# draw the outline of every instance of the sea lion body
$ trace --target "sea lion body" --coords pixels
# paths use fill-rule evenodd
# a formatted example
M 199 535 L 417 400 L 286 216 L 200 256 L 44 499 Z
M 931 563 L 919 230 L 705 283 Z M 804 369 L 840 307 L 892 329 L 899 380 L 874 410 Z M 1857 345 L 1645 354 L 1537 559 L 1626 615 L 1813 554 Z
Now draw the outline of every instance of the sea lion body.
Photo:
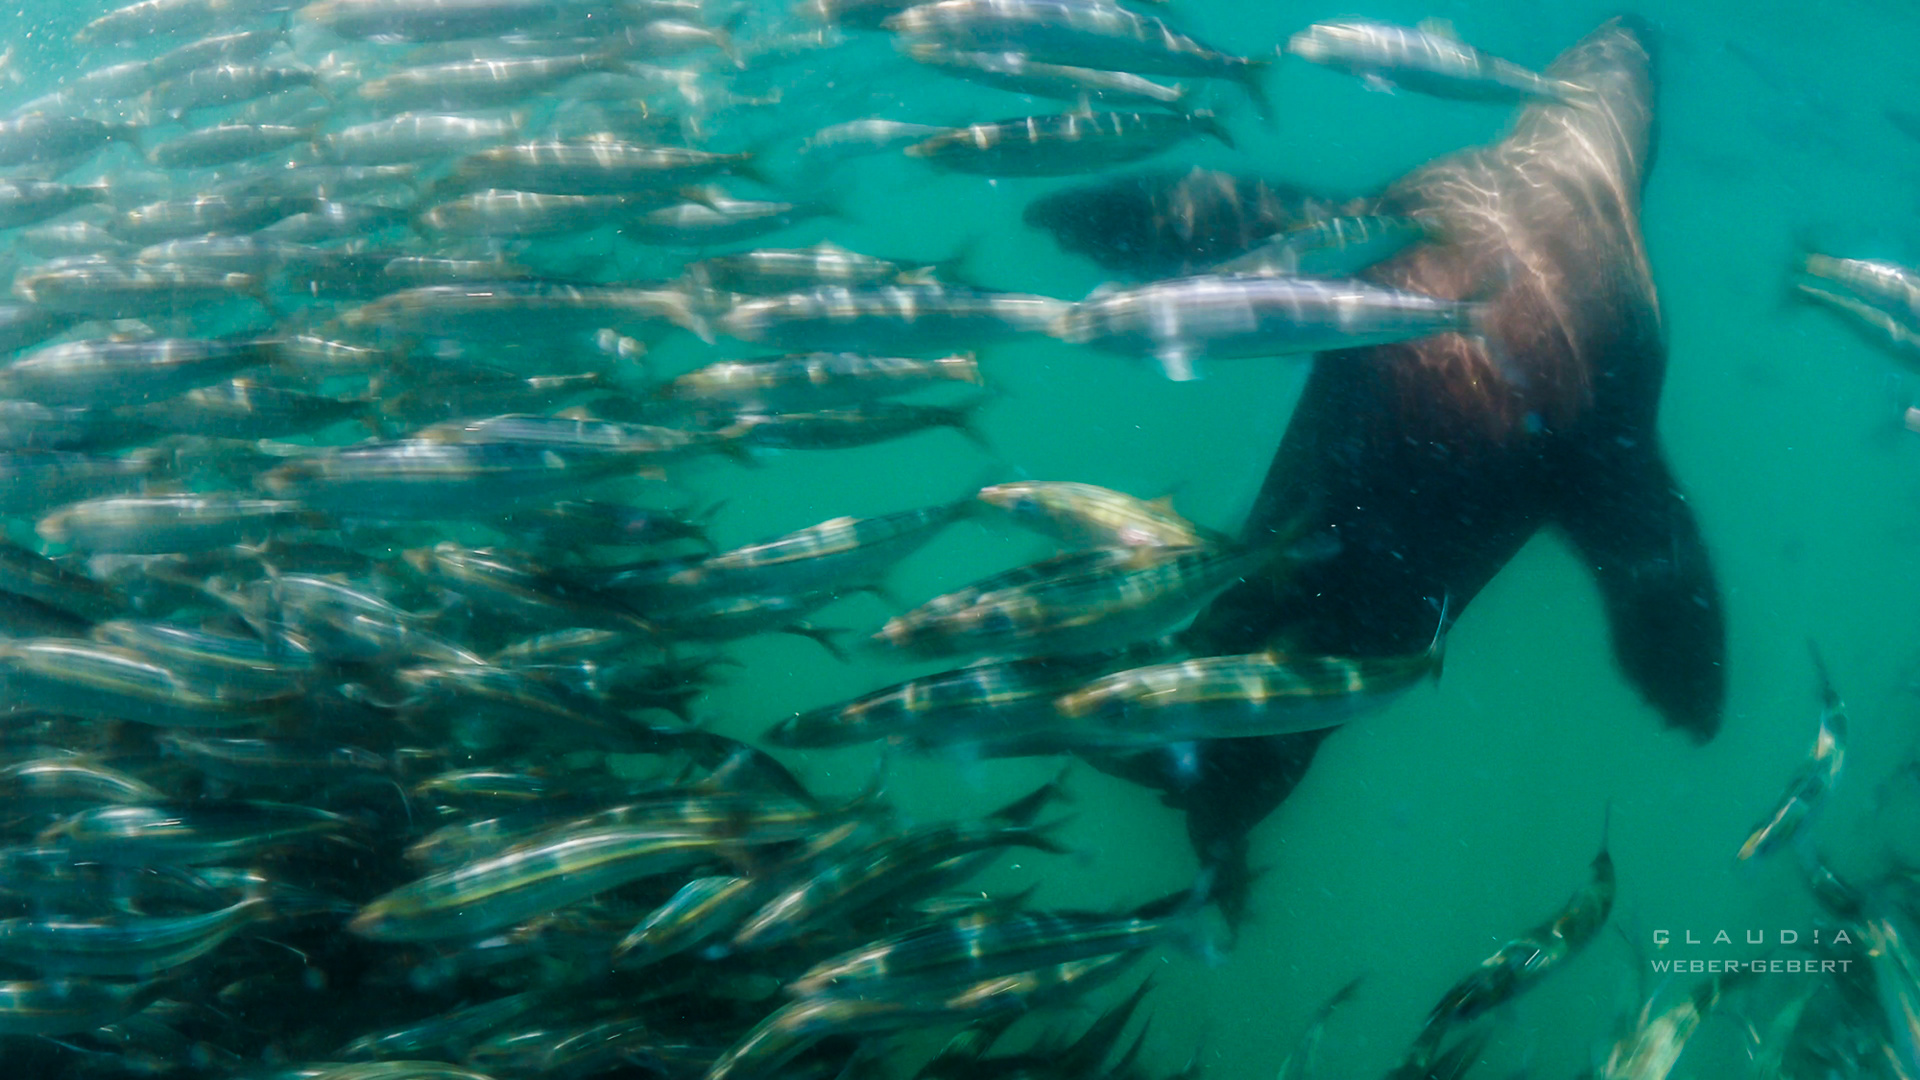
M 1454 334 L 1319 355 L 1244 531 L 1249 541 L 1323 530 L 1339 538 L 1338 553 L 1287 575 L 1256 575 L 1227 592 L 1198 619 L 1189 636 L 1196 653 L 1229 654 L 1276 646 L 1311 653 L 1378 657 L 1418 652 L 1433 639 L 1443 605 L 1457 614 L 1541 526 L 1556 525 L 1597 577 L 1623 673 L 1668 722 L 1703 743 L 1717 731 L 1725 693 L 1725 629 L 1719 595 L 1700 532 L 1659 450 L 1655 416 L 1667 358 L 1660 308 L 1639 228 L 1641 190 L 1654 154 L 1655 84 L 1652 57 L 1641 27 L 1616 18 L 1564 53 L 1547 74 L 1594 89 L 1589 104 L 1538 103 L 1526 108 L 1505 140 L 1434 161 L 1393 184 L 1378 200 L 1379 213 L 1433 219 L 1438 234 L 1365 274 L 1379 283 L 1445 298 L 1478 298 L 1492 305 L 1481 337 Z M 1105 764 L 1166 791 L 1170 802 L 1189 810 L 1190 833 L 1203 858 L 1244 870 L 1247 831 L 1290 794 L 1325 732 L 1205 744 L 1183 759 L 1143 758 Z

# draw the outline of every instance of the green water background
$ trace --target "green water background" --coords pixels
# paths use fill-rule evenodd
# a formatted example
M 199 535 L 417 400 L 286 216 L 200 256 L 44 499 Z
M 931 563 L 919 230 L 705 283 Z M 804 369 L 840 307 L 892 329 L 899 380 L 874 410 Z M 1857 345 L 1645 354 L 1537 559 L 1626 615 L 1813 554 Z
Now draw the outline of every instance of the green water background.
M 1889 125 L 1882 110 L 1911 103 L 1920 11 L 1906 4 L 1852 5 L 1836 16 L 1803 7 L 1691 3 L 1653 12 L 1662 51 L 1661 142 L 1643 219 L 1672 344 L 1661 432 L 1711 546 L 1730 618 L 1730 698 L 1723 735 L 1704 749 L 1666 732 L 1616 673 L 1592 583 L 1554 536 L 1533 541 L 1463 615 L 1451 639 L 1445 679 L 1330 739 L 1300 790 L 1255 836 L 1260 878 L 1243 935 L 1214 963 L 1173 948 L 1143 964 L 1157 981 L 1148 1061 L 1169 1072 L 1198 1052 L 1209 1075 L 1230 1080 L 1270 1077 L 1319 1001 L 1359 973 L 1362 994 L 1333 1020 L 1321 1050 L 1321 1076 L 1377 1075 L 1394 1063 L 1439 992 L 1509 937 L 1549 916 L 1585 879 L 1608 805 L 1620 882 L 1616 926 L 1571 967 L 1501 1014 L 1485 1075 L 1568 1076 L 1593 1063 L 1617 1021 L 1661 981 L 1645 969 L 1652 931 L 1809 931 L 1813 915 L 1787 861 L 1736 870 L 1732 854 L 1808 749 L 1818 714 L 1807 641 L 1817 640 L 1853 713 L 1848 775 L 1816 839 L 1844 867 L 1870 868 L 1913 821 L 1912 780 L 1901 778 L 1917 723 L 1914 544 L 1920 540 L 1920 436 L 1898 431 L 1898 416 L 1920 383 L 1891 356 L 1829 314 L 1787 302 L 1784 281 L 1798 246 L 1920 263 L 1920 143 Z M 987 347 L 982 364 L 1000 396 L 980 415 L 990 454 L 943 430 L 867 450 L 780 457 L 753 471 L 716 463 L 691 479 L 701 496 L 726 499 L 714 536 L 725 547 L 843 514 L 870 515 L 952 498 L 988 478 L 1074 479 L 1151 495 L 1173 491 L 1183 512 L 1217 529 L 1237 526 L 1259 484 L 1305 374 L 1299 361 L 1215 363 L 1203 381 L 1177 386 L 1138 366 L 1046 341 Z M 1161 161 L 1268 173 L 1340 194 L 1374 189 L 1437 154 L 1498 137 L 1507 110 L 1372 92 L 1336 73 L 1282 60 L 1266 80 L 1280 120 L 1261 127 L 1244 107 L 1230 118 L 1240 148 L 1192 144 Z M 1019 223 L 1022 206 L 1059 183 L 941 176 L 889 159 L 842 173 L 831 194 L 846 216 L 780 233 L 781 245 L 830 238 L 855 250 L 934 261 L 962 251 L 980 283 L 1074 298 L 1100 283 L 1100 272 Z M 1144 792 L 1076 766 L 1070 858 L 1016 854 L 981 881 L 995 890 L 1041 882 L 1037 904 L 1113 907 L 1185 887 L 1196 871 L 1179 818 Z M 1259 6 L 1178 1 L 1180 24 L 1224 49 L 1261 54 L 1313 19 L 1352 14 L 1408 23 L 1439 16 L 1480 47 L 1537 68 L 1612 12 L 1606 4 Z M 920 77 L 910 93 L 882 41 L 824 55 L 783 109 L 786 129 L 876 114 L 947 121 L 1017 115 L 1020 99 Z M 734 647 L 743 664 L 701 706 L 717 729 L 749 738 L 785 714 L 859 693 L 920 670 L 865 661 L 841 666 L 808 641 L 774 636 Z M 1058 771 L 1058 760 L 976 762 L 893 757 L 889 790 L 915 818 L 977 812 L 1024 792 Z M 909 603 L 1045 552 L 1036 539 L 966 522 L 902 565 L 889 586 Z M 120 59 L 107 49 L 76 57 L 67 34 L 93 12 L 49 5 L 13 15 L 17 66 L 76 71 Z M 1709 1025 L 1678 1075 L 1723 1075 L 1745 1063 L 1739 1027 L 1726 1017 Z M 873 750 L 791 756 L 821 787 L 853 789 L 872 773 Z M 866 630 L 892 611 L 882 600 L 858 596 L 826 611 L 820 622 Z M 684 343 L 654 360 L 667 375 L 709 357 Z M 1759 954 L 1745 946 L 1660 954 L 1726 960 Z

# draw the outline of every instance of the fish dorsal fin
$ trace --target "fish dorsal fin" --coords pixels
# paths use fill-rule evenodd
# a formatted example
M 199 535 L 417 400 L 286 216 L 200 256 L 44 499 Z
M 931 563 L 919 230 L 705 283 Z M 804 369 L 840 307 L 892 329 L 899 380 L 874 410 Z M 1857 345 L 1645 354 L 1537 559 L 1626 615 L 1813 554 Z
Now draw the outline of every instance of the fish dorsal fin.
M 1453 41 L 1459 41 L 1460 37 L 1451 20 L 1438 17 L 1430 17 L 1420 21 L 1417 25 L 1417 29 L 1428 35 Z
M 1179 341 L 1170 341 L 1161 345 L 1155 352 L 1155 357 L 1166 377 L 1171 381 L 1184 382 L 1196 380 L 1199 376 L 1195 368 L 1193 351 L 1190 343 Z

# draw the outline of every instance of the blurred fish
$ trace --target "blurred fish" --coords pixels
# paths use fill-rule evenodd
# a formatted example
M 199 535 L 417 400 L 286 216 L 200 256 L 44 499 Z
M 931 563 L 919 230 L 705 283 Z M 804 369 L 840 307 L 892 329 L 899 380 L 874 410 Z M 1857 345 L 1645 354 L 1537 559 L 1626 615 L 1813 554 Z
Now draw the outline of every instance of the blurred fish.
M 41 841 L 60 843 L 74 859 L 125 867 L 216 864 L 237 858 L 250 858 L 268 851 L 343 835 L 351 822 L 340 815 L 310 807 L 258 801 L 202 800 L 187 804 L 110 805 L 81 812 L 45 830 Z
M 861 405 L 953 381 L 979 386 L 983 381 L 974 355 L 964 354 L 929 360 L 869 356 L 853 353 L 809 353 L 756 361 L 721 361 L 680 376 L 656 389 L 657 397 L 693 408 L 735 409 L 759 413 L 785 413 Z
M 533 95 L 590 72 L 625 72 L 625 62 L 616 52 L 532 57 L 494 57 L 408 67 L 358 84 L 355 94 L 385 109 L 402 110 L 426 109 L 468 110 L 517 104 Z
M 1805 257 L 1802 278 L 1796 285 L 1799 292 L 1850 314 L 1877 331 L 1895 348 L 1920 349 L 1920 272 L 1886 261 L 1841 259 L 1815 254 Z
M 273 341 L 250 338 L 219 340 L 154 338 L 146 340 L 80 340 L 47 347 L 0 368 L 0 385 L 11 395 L 54 406 L 79 405 L 109 407 L 141 404 L 179 394 L 272 361 L 276 354 Z
M 378 329 L 396 333 L 421 333 L 459 337 L 508 335 L 525 337 L 592 330 L 605 326 L 643 327 L 664 322 L 701 333 L 706 329 L 683 294 L 670 290 L 560 284 L 543 280 L 523 281 L 476 282 L 466 285 L 426 286 L 402 290 L 342 314 L 341 323 L 350 330 Z
M 744 428 L 743 440 L 749 446 L 783 450 L 829 450 L 871 445 L 938 427 L 952 428 L 983 448 L 988 445 L 972 420 L 979 401 L 956 407 L 880 401 L 845 409 L 799 412 L 735 414 L 734 423 Z
M 0 920 L 0 957 L 29 964 L 45 974 L 143 978 L 157 975 L 208 954 L 246 926 L 270 918 L 269 904 L 263 897 L 248 897 L 220 910 L 192 916 L 128 917 L 89 922 L 53 921 L 18 918 Z
M 1666 1080 L 1692 1036 L 1720 1001 L 1725 991 L 1737 978 L 1733 976 L 1719 975 L 1700 983 L 1682 1001 L 1655 1015 L 1652 999 L 1642 1008 L 1632 1033 L 1615 1042 L 1595 1075 L 1603 1080 Z
M 688 201 L 640 214 L 619 227 L 622 236 L 642 243 L 699 248 L 754 239 L 810 219 L 837 212 L 825 203 L 733 199 L 715 190 L 702 193 L 699 201 Z
M 100 203 L 108 198 L 108 190 L 105 184 L 80 186 L 44 181 L 22 180 L 0 180 L 0 229 L 11 229 L 31 225 L 82 206 Z
M 51 262 L 33 271 L 15 276 L 13 295 L 53 312 L 102 319 L 127 319 L 213 306 L 250 296 L 264 307 L 268 306 L 258 278 L 246 274 L 221 272 L 180 264 L 140 264 L 107 257 L 85 257 Z
M 376 940 L 417 941 L 475 937 L 627 882 L 692 866 L 715 855 L 716 837 L 695 831 L 660 831 L 641 828 L 606 827 L 569 832 L 544 843 L 530 844 L 404 885 L 370 902 L 348 925 L 353 933 Z
M 133 139 L 138 128 L 127 124 L 111 124 L 88 118 L 30 113 L 0 120 L 0 168 L 71 160 L 94 152 L 112 141 Z
M 1617 889 L 1615 871 L 1604 833 L 1600 850 L 1592 862 L 1591 881 L 1572 896 L 1557 915 L 1505 945 L 1447 991 L 1431 1011 L 1422 1031 L 1401 1067 L 1404 1071 L 1429 1070 L 1438 1061 L 1440 1043 L 1452 1029 L 1470 1022 L 1508 1002 L 1568 962 L 1594 938 L 1609 917 Z
M 1578 106 L 1594 101 L 1594 91 L 1566 80 L 1547 77 L 1481 51 L 1455 38 L 1450 28 L 1436 23 L 1413 29 L 1362 20 L 1320 22 L 1292 36 L 1285 51 L 1310 61 L 1360 75 L 1370 89 L 1391 91 L 1396 85 L 1435 96 L 1468 100 L 1510 102 L 1544 100 Z
M 1771 854 L 1797 838 L 1821 809 L 1839 778 L 1844 761 L 1848 727 L 1845 705 L 1834 689 L 1824 663 L 1816 652 L 1813 658 L 1818 672 L 1822 711 L 1814 746 L 1789 783 L 1774 811 L 1754 829 L 1737 853 L 1737 859 L 1741 861 Z
M 686 267 L 685 280 L 696 289 L 716 292 L 767 295 L 832 285 L 858 286 L 897 281 L 911 281 L 930 276 L 926 269 L 907 267 L 892 261 L 855 253 L 826 241 L 805 249 L 769 249 L 702 259 Z
M 495 118 L 440 114 L 406 113 L 360 124 L 324 134 L 314 144 L 323 159 L 339 164 L 364 167 L 399 165 L 478 150 L 516 134 L 520 125 L 517 117 Z
M 1438 635 L 1431 650 L 1408 657 L 1355 659 L 1291 657 L 1277 653 L 1207 657 L 1115 672 L 1061 696 L 1055 703 L 1064 743 L 1114 747 L 1163 745 L 1201 739 L 1252 737 L 1288 734 L 1334 726 L 1386 706 L 1429 676 L 1439 678 L 1445 640 Z
M 1478 336 L 1488 309 L 1483 304 L 1437 298 L 1349 279 L 1331 280 L 1286 277 L 1205 275 L 1154 283 L 1132 289 L 1110 289 L 1094 293 L 1062 317 L 1055 332 L 1064 339 L 1119 352 L 1151 355 L 1170 379 L 1183 382 L 1197 377 L 1196 361 L 1209 357 L 1255 357 L 1309 353 L 1402 341 L 1450 331 Z
M 1012 49 L 1038 61 L 1111 71 L 1234 80 L 1243 87 L 1264 115 L 1271 111 L 1260 81 L 1268 61 L 1225 54 L 1173 29 L 1160 19 L 1112 4 L 1086 3 L 1075 0 L 938 0 L 912 7 L 886 18 L 883 25 L 908 43 L 927 42 L 962 51 Z
M 264 538 L 291 525 L 313 522 L 313 515 L 297 503 L 216 495 L 172 495 L 164 496 L 116 496 L 74 503 L 42 518 L 35 529 L 43 539 L 87 552 L 127 554 L 157 554 L 208 550 Z
M 864 351 L 933 351 L 998 339 L 1020 333 L 1046 330 L 1070 306 L 1062 301 L 1027 294 L 1001 293 L 937 284 L 848 287 L 833 286 L 741 302 L 719 320 L 722 331 L 741 340 L 788 349 Z
M 1178 106 L 1189 95 L 1185 86 L 1170 86 L 1128 73 L 1040 62 L 1019 51 L 985 52 L 956 51 L 931 42 L 912 45 L 907 51 L 914 60 L 955 76 L 1020 93 L 1074 102 L 1089 100 L 1116 105 L 1144 105 Z
M 633 144 L 599 134 L 582 139 L 532 142 L 489 148 L 463 158 L 454 167 L 453 177 L 475 186 L 576 195 L 619 195 L 647 191 L 671 191 L 721 173 L 750 172 L 754 155 L 714 153 L 690 148 Z
M 1205 547 L 1147 547 L 1131 549 L 1125 562 L 1101 571 L 1069 572 L 1005 588 L 973 588 L 938 599 L 889 621 L 872 639 L 875 645 L 896 655 L 917 657 L 1030 655 L 1036 653 L 1093 653 L 1155 638 L 1176 627 L 1237 578 L 1279 556 L 1274 551 Z
M 165 989 L 159 981 L 127 982 L 77 978 L 62 978 L 42 981 L 0 982 L 0 1034 L 15 1035 L 61 1036 L 87 1032 L 139 1011 Z
M 1223 538 L 1186 520 L 1173 511 L 1171 497 L 1147 501 L 1094 485 L 1070 482 L 1020 481 L 983 487 L 976 496 L 980 501 L 1008 512 L 1016 521 L 1054 537 L 1069 548 L 1153 546 L 1189 547 L 1221 542 Z
M 1212 136 L 1230 147 L 1234 145 L 1230 133 L 1207 112 L 1171 113 L 1131 113 L 1086 111 L 977 124 L 933 136 L 906 148 L 905 152 L 944 169 L 995 176 L 1047 176 L 1070 175 L 1136 161 L 1164 151 L 1186 139 L 1202 135 Z
M 295 87 L 318 85 L 318 76 L 310 70 L 243 64 L 219 64 L 186 72 L 162 82 L 148 93 L 147 97 L 152 106 L 176 117 L 195 109 L 240 103 Z
M 116 720 L 157 726 L 214 729 L 255 723 L 278 710 L 285 702 L 276 696 L 232 692 L 218 684 L 200 682 L 136 652 L 79 639 L 39 638 L 0 641 L 0 685 L 7 689 L 7 710 L 17 713 L 39 710 L 100 720 Z
M 246 160 L 310 140 L 312 133 L 310 129 L 286 125 L 220 124 L 196 130 L 154 146 L 148 152 L 149 161 L 166 168 L 206 168 Z

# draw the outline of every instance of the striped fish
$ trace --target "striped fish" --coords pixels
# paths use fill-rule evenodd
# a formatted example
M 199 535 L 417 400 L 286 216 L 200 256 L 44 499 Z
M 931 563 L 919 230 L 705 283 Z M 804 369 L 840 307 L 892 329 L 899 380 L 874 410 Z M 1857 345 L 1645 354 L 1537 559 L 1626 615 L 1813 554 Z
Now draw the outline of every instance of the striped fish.
M 708 597 L 754 594 L 790 595 L 827 589 L 851 581 L 872 581 L 895 562 L 932 540 L 941 529 L 971 511 L 973 503 L 964 501 L 868 518 L 840 517 L 797 531 L 711 556 L 665 579 L 667 594 L 677 593 Z
M 987 910 L 891 935 L 815 965 L 785 988 L 791 995 L 907 999 L 944 995 L 963 985 L 1051 966 L 1153 947 L 1178 934 L 1192 933 L 1207 896 L 1204 886 L 1157 900 L 1125 915 L 1079 912 L 1002 912 Z
M 1450 1030 L 1479 1018 L 1518 996 L 1558 969 L 1591 942 L 1608 920 L 1617 889 L 1615 869 L 1604 837 L 1600 850 L 1592 861 L 1590 881 L 1574 894 L 1555 916 L 1502 946 L 1475 970 L 1446 991 L 1433 1009 L 1401 1068 L 1411 1075 L 1423 1075 L 1440 1057 L 1440 1045 Z
M 1061 696 L 1055 705 L 1071 744 L 1111 747 L 1150 746 L 1194 740 L 1290 734 L 1335 726 L 1387 705 L 1428 677 L 1439 678 L 1443 659 L 1442 641 L 1438 639 L 1430 650 L 1408 656 L 1379 658 L 1293 657 L 1274 652 L 1201 658 L 1118 671 Z
M 773 745 L 787 747 L 834 747 L 882 739 L 917 751 L 962 746 L 972 754 L 989 757 L 1053 752 L 1061 748 L 1054 699 L 1113 666 L 1153 655 L 1156 646 L 1118 652 L 984 662 L 903 682 L 845 702 L 797 714 L 770 728 L 762 737 Z
M 1171 496 L 1148 500 L 1091 484 L 1053 481 L 1018 481 L 981 488 L 977 499 L 1008 512 L 1017 522 L 1054 537 L 1071 547 L 1198 546 L 1221 541 L 1219 536 L 1192 524 L 1173 510 Z
M 1739 861 L 1772 854 L 1800 834 L 1820 810 L 1838 780 L 1844 760 L 1848 729 L 1846 708 L 1832 685 L 1824 664 L 1816 652 L 1814 659 L 1818 672 L 1823 707 L 1816 739 L 1811 752 L 1799 767 L 1773 811 L 1755 827 L 1736 855 Z
M 926 659 L 948 656 L 1098 652 L 1161 636 L 1188 618 L 1220 591 L 1277 556 L 1275 550 L 1207 546 L 1136 548 L 1109 570 L 1069 572 L 1020 585 L 984 591 L 972 589 L 964 601 L 942 598 L 893 619 L 872 637 L 875 643 L 900 655 Z

